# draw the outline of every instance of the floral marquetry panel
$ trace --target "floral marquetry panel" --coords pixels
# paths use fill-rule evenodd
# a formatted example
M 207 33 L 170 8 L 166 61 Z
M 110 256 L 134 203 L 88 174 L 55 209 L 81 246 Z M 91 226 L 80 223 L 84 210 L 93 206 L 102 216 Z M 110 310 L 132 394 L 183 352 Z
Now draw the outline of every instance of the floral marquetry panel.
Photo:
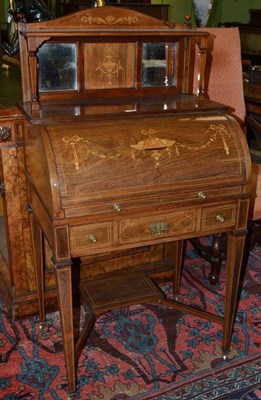
M 136 76 L 136 43 L 86 43 L 84 46 L 84 87 L 86 90 L 95 89 L 129 88 L 133 88 L 135 86 Z

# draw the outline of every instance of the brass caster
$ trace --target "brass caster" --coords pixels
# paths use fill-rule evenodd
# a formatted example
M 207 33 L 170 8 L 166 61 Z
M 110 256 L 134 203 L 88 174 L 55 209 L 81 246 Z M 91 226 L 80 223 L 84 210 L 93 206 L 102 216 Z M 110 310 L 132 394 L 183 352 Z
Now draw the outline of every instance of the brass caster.
M 223 352 L 223 356 L 222 357 L 225 362 L 227 360 L 228 352 Z
M 75 393 L 72 393 L 68 395 L 68 400 L 73 400 L 75 396 Z
M 42 330 L 45 328 L 46 324 L 46 322 L 40 322 L 39 325 L 39 329 Z
M 219 276 L 213 274 L 213 275 L 210 274 L 209 276 L 209 280 L 212 285 L 216 285 L 218 281 L 219 277 Z

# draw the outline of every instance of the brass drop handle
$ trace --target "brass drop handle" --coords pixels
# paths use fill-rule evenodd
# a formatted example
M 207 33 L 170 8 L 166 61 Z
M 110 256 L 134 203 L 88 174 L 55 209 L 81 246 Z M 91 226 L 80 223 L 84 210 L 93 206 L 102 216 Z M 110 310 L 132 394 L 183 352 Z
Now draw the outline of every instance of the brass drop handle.
M 199 192 L 198 193 L 198 198 L 202 200 L 206 199 L 207 197 L 206 193 L 201 191 Z
M 114 211 L 119 212 L 123 209 L 122 208 L 121 204 L 117 203 L 114 203 L 113 206 Z
M 219 222 L 223 223 L 225 220 L 224 216 L 222 215 L 217 215 L 216 217 L 216 221 Z
M 88 238 L 90 242 L 95 243 L 97 242 L 97 238 L 95 234 L 90 234 Z
M 165 234 L 163 233 L 168 233 L 169 229 L 169 224 L 167 222 L 161 221 L 159 221 L 155 223 L 152 223 L 149 227 L 151 234 L 156 235 Z

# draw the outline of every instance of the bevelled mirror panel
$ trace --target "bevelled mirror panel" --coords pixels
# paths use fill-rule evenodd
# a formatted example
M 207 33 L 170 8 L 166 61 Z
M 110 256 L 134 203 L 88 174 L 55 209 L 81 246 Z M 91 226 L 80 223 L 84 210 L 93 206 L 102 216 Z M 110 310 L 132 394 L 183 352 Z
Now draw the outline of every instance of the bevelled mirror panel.
M 77 90 L 77 52 L 75 43 L 47 43 L 40 47 L 37 53 L 38 59 L 38 88 L 40 92 L 57 91 L 70 91 Z
M 177 45 L 176 43 L 156 42 L 144 42 L 142 48 L 142 87 L 155 87 L 176 86 L 176 63 Z

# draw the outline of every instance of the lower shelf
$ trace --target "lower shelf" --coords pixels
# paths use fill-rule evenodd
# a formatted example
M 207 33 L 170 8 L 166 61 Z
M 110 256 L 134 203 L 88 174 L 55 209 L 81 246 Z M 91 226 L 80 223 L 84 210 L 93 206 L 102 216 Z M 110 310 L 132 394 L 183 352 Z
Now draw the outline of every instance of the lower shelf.
M 124 306 L 146 303 L 147 302 L 159 302 L 164 296 L 160 289 L 150 278 L 144 271 L 134 271 L 134 272 L 117 274 L 111 274 L 108 276 L 98 277 L 92 280 L 88 279 L 81 282 L 80 289 L 86 303 L 96 315 L 104 313 L 110 310 Z

